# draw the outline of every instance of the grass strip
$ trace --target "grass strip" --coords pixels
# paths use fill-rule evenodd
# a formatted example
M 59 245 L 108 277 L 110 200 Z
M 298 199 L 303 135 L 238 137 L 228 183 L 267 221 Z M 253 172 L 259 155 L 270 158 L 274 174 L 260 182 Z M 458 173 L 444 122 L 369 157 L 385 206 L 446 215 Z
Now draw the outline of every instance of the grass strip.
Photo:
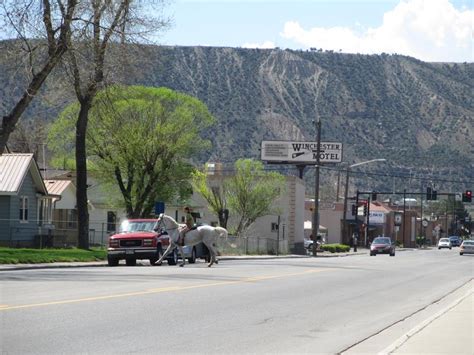
M 39 249 L 17 248 L 0 248 L 0 264 L 29 264 L 42 263 L 65 262 L 82 262 L 106 260 L 106 250 L 95 248 L 88 250 L 74 248 L 70 249 L 55 249 L 51 248 Z

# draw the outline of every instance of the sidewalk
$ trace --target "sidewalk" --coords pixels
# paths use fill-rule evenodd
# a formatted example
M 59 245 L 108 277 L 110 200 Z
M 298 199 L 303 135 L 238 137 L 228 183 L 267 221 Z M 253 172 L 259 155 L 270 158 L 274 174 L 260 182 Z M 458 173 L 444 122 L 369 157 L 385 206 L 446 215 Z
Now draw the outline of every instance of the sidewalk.
M 471 285 L 471 292 L 464 297 L 456 301 L 420 324 L 407 333 L 381 353 L 388 354 L 474 354 L 474 295 L 473 288 Z
M 418 314 L 390 327 L 343 352 L 343 355 L 356 354 L 376 354 L 380 355 L 397 354 L 425 354 L 474 355 L 474 279 L 470 281 L 446 296 L 438 302 L 428 306 Z

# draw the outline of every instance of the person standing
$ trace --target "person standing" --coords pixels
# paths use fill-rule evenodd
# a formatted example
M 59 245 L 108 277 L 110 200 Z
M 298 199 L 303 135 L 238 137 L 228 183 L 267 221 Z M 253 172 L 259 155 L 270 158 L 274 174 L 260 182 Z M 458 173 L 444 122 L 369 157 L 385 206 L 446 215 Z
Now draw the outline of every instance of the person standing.
M 358 234 L 354 233 L 353 232 L 352 239 L 354 250 L 354 252 L 357 252 L 357 246 L 358 240 L 357 235 Z

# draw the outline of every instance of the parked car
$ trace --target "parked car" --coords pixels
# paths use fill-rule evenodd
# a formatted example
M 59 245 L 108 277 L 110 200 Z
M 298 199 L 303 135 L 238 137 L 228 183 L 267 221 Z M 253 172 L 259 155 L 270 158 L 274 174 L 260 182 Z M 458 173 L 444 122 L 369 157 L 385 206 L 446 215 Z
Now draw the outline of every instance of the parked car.
M 449 236 L 449 238 L 453 247 L 456 247 L 461 245 L 462 243 L 462 238 L 458 236 Z
M 452 249 L 452 245 L 450 239 L 448 238 L 441 238 L 438 242 L 438 249 L 447 248 Z
M 186 258 L 190 264 L 192 264 L 196 262 L 196 260 L 200 258 L 209 261 L 209 251 L 207 247 L 202 242 L 198 244 L 193 246 L 184 245 L 183 248 L 183 252 Z M 181 258 L 181 256 L 178 249 L 178 258 Z
M 314 240 L 308 238 L 304 238 L 304 247 L 308 253 L 309 252 L 312 253 Z M 324 243 L 325 245 L 325 238 L 322 236 L 318 236 L 317 247 L 317 251 L 321 251 L 321 247 Z
M 391 240 L 390 238 L 386 237 L 376 237 L 372 242 L 370 246 L 370 256 L 374 256 L 378 254 L 388 254 L 391 256 L 395 256 L 395 245 Z
M 117 266 L 120 260 L 125 260 L 127 266 L 135 266 L 138 259 L 148 259 L 151 265 L 155 265 L 155 263 L 163 254 L 169 244 L 169 236 L 166 234 L 158 233 L 155 229 L 157 223 L 157 219 L 129 219 L 122 222 L 119 229 L 119 233 L 113 235 L 109 237 L 107 254 L 108 266 Z M 168 265 L 176 265 L 178 260 L 178 254 L 176 249 L 167 258 Z
M 119 231 L 120 232 L 109 237 L 109 244 L 107 257 L 109 266 L 117 266 L 120 260 L 125 260 L 127 266 L 135 266 L 138 259 L 148 259 L 151 265 L 156 265 L 155 263 L 163 254 L 166 249 L 169 245 L 169 237 L 167 231 L 156 231 L 155 229 L 157 220 L 153 219 L 130 219 L 122 222 Z M 209 252 L 207 248 L 202 242 L 194 246 L 183 246 L 184 257 L 187 258 L 189 263 L 195 263 L 198 258 L 209 259 Z M 176 248 L 166 259 L 169 265 L 176 265 L 181 256 Z
M 460 248 L 460 255 L 467 254 L 474 254 L 474 240 L 464 240 L 461 245 Z

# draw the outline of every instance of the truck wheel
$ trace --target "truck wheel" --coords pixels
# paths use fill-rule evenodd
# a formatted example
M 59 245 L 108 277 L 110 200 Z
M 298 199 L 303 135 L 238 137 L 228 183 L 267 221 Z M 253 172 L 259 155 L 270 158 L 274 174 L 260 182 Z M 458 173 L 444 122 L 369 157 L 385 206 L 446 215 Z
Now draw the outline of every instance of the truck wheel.
M 168 257 L 167 262 L 168 260 L 168 265 L 173 265 L 173 266 L 177 264 L 178 260 L 178 256 L 176 248 L 174 251 L 173 249 L 172 256 L 170 257 Z
M 158 247 L 155 257 L 149 259 L 151 266 L 161 266 L 162 264 L 163 263 L 156 264 L 154 263 L 160 259 L 163 254 L 161 247 Z
M 108 265 L 112 267 L 114 266 L 118 266 L 119 262 L 119 259 L 109 256 L 107 256 Z
M 127 258 L 126 261 L 126 265 L 129 266 L 135 266 L 136 264 L 136 259 L 132 258 Z
M 190 264 L 194 264 L 196 261 L 196 249 L 194 246 L 192 249 L 191 255 L 188 259 L 188 261 Z

